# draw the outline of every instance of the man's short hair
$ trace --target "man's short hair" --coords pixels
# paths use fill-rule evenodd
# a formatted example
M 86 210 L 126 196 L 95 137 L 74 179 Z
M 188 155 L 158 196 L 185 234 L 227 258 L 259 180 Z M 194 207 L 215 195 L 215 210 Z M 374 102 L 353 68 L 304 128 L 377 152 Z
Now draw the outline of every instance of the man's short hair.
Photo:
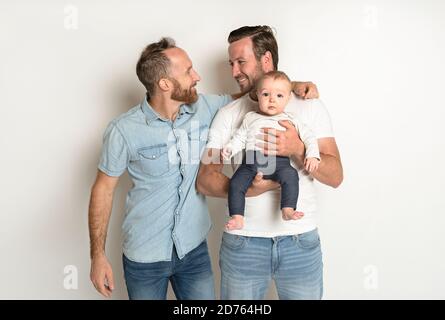
M 160 79 L 169 77 L 170 63 L 169 58 L 165 55 L 164 50 L 177 47 L 173 39 L 164 36 L 159 42 L 149 44 L 142 52 L 136 66 L 136 72 L 139 79 L 146 89 L 148 98 L 154 95 L 158 83 Z
M 232 31 L 229 35 L 228 40 L 230 44 L 246 37 L 250 37 L 252 41 L 253 45 L 253 51 L 258 62 L 261 58 L 268 50 L 272 56 L 274 69 L 277 70 L 279 57 L 278 54 L 278 47 L 277 42 L 274 35 L 271 27 L 265 25 L 263 26 L 245 26 Z

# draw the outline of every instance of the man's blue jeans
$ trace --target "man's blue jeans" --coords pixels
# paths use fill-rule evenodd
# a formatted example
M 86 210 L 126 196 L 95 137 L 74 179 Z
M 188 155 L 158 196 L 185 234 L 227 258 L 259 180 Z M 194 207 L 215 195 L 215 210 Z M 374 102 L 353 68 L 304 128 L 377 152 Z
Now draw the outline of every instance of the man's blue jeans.
M 298 235 L 269 238 L 249 237 L 234 235 L 224 232 L 220 252 L 221 284 L 221 299 L 253 299 L 258 300 L 264 298 L 272 278 L 275 282 L 279 298 L 284 300 L 303 299 L 321 299 L 323 291 L 323 268 L 320 241 L 317 229 Z
M 123 255 L 123 260 L 124 272 L 129 298 L 133 300 L 147 299 L 154 300 L 165 300 L 167 292 L 168 282 L 170 281 L 177 300 L 215 300 L 214 280 L 206 240 L 196 248 L 187 254 L 180 260 L 177 256 L 176 251 L 173 247 L 172 260 L 152 263 L 145 263 L 133 262 Z

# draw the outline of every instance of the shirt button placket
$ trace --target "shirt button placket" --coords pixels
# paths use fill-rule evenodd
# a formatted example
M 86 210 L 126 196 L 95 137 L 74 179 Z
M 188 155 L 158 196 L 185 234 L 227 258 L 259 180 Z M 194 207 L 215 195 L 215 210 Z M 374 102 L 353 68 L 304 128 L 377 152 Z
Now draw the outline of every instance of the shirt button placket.
M 180 138 L 177 134 L 175 125 L 173 123 L 172 128 L 172 130 L 174 135 L 176 139 L 176 145 L 177 151 L 179 155 L 180 159 L 179 166 L 181 169 L 182 161 L 182 155 L 180 145 Z M 179 197 L 179 202 L 180 204 L 182 199 L 181 200 L 182 190 L 180 186 L 179 185 L 178 189 Z M 179 210 L 180 209 L 176 208 L 175 213 L 175 220 L 179 218 Z M 174 238 L 176 238 L 176 234 L 173 232 L 172 234 Z M 182 184 L 182 175 L 181 178 L 181 183 L 180 185 Z M 179 208 L 179 203 L 178 205 Z

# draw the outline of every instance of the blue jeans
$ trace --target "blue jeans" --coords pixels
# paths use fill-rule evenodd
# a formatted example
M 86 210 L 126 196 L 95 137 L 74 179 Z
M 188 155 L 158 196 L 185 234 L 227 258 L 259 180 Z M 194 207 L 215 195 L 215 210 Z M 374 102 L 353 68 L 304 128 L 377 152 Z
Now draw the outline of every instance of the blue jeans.
M 245 206 L 245 196 L 247 191 L 258 172 L 263 172 L 263 178 L 273 180 L 279 183 L 281 187 L 281 209 L 286 207 L 296 209 L 299 191 L 299 176 L 297 170 L 292 167 L 288 157 L 274 156 L 268 156 L 259 151 L 247 150 L 242 163 L 231 178 L 229 187 L 228 200 L 229 211 L 230 215 L 239 214 L 244 216 Z
M 317 229 L 294 236 L 283 236 L 271 238 L 249 237 L 234 235 L 224 232 L 220 252 L 221 284 L 221 299 L 235 299 L 239 300 L 246 299 L 256 300 L 264 299 L 271 280 L 275 281 L 279 299 L 285 300 L 308 299 L 317 300 L 321 299 L 323 291 L 323 267 L 320 241 Z
M 203 241 L 199 246 L 188 253 L 180 260 L 177 256 L 175 248 L 173 247 L 172 260 L 152 263 L 142 263 L 131 261 L 123 254 L 123 265 L 128 294 L 131 300 L 166 300 L 168 282 L 170 281 L 177 300 L 215 300 L 214 282 L 210 259 L 206 241 Z

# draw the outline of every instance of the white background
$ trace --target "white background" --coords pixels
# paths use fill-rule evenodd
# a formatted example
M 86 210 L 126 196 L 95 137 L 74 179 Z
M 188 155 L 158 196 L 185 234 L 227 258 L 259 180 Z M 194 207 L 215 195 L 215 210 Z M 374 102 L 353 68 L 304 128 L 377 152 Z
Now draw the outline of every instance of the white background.
M 87 217 L 90 189 L 95 177 L 103 133 L 108 122 L 141 101 L 144 91 L 135 74 L 135 64 L 143 47 L 163 36 L 172 36 L 188 52 L 203 79 L 198 88 L 202 93 L 236 92 L 227 61 L 227 36 L 230 31 L 244 25 L 268 24 L 276 28 L 280 54 L 280 68 L 297 80 L 310 80 L 316 83 L 331 114 L 344 166 L 345 180 L 338 190 L 319 185 L 320 212 L 319 217 L 325 270 L 324 299 L 385 299 L 444 298 L 445 247 L 444 234 L 445 220 L 444 179 L 445 145 L 444 112 L 445 3 L 441 1 L 224 1 L 74 1 L 1 1 L 0 6 L 0 142 L 2 172 L 0 182 L 0 299 L 91 299 L 100 298 L 89 281 L 89 248 Z M 107 253 L 113 265 L 117 286 L 113 299 L 127 299 L 121 261 L 121 230 L 125 196 L 130 186 L 129 178 L 125 174 L 117 188 L 107 244 Z M 219 291 L 218 249 L 224 220 L 222 200 L 210 199 L 210 207 L 214 226 L 209 236 L 216 286 Z M 63 272 L 66 265 L 74 265 L 78 273 L 78 289 L 64 289 L 64 278 L 75 274 Z M 77 30 L 71 19 L 77 10 Z M 277 298 L 273 288 L 267 297 Z

